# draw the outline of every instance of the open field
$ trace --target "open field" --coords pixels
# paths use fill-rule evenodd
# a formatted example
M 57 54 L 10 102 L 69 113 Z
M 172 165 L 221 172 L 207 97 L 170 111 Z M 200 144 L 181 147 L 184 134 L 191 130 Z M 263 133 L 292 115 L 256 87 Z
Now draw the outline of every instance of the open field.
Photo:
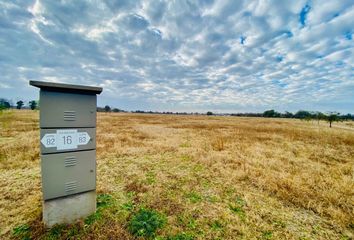
M 0 112 L 0 238 L 67 239 L 135 239 L 129 228 L 129 223 L 141 208 L 152 209 L 163 215 L 164 223 L 154 236 L 158 239 L 354 239 L 354 127 L 352 123 L 333 123 L 343 128 L 330 128 L 325 124 L 295 120 L 254 118 L 160 115 L 119 114 L 115 113 L 99 113 L 97 121 L 97 186 L 99 211 L 91 217 L 69 226 L 58 226 L 49 231 L 41 225 L 41 188 L 40 179 L 38 111 L 23 111 Z

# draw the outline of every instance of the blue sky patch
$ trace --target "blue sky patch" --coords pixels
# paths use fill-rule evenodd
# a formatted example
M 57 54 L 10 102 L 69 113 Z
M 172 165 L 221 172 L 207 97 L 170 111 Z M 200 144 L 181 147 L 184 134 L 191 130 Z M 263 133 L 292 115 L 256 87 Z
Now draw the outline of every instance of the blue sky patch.
M 307 15 L 311 9 L 311 8 L 309 4 L 306 4 L 302 9 L 299 15 L 299 20 L 302 27 L 304 27 L 306 24 L 306 19 Z
M 348 40 L 352 40 L 352 32 L 349 32 L 349 31 L 345 33 L 345 38 Z
M 240 42 L 243 46 L 246 40 L 246 37 L 245 36 L 241 36 L 240 38 Z

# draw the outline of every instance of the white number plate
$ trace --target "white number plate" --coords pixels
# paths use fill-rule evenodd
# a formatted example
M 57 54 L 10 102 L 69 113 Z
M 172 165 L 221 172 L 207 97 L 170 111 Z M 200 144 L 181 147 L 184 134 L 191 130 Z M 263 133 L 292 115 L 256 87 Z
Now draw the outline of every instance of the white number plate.
M 41 140 L 41 142 L 46 148 L 55 147 L 59 150 L 63 150 L 74 149 L 78 148 L 79 145 L 85 145 L 89 142 L 90 138 L 89 134 L 86 132 L 78 132 L 77 129 L 61 129 L 56 131 L 56 133 L 49 134 L 45 134 Z

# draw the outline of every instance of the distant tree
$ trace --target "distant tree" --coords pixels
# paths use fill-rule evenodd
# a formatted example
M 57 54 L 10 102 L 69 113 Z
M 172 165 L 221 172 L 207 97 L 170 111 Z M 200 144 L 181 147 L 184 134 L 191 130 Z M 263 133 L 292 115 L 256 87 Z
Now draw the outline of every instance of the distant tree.
M 11 106 L 10 102 L 8 100 L 4 99 L 0 99 L 0 107 L 1 111 L 3 109 L 9 109 Z
M 348 114 L 340 116 L 342 120 L 346 121 L 350 120 L 354 120 L 354 115 L 351 115 L 349 112 Z
M 21 99 L 20 101 L 19 101 L 15 104 L 17 104 L 17 107 L 15 108 L 20 109 L 23 107 L 24 103 Z
M 213 115 L 214 114 L 210 111 L 208 111 L 207 114 L 207 115 L 211 116 L 209 115 Z
M 295 113 L 294 117 L 300 119 L 308 119 L 312 117 L 311 113 L 307 111 L 303 110 L 299 110 L 299 111 Z
M 325 114 L 324 114 L 321 112 L 316 112 L 318 113 L 314 114 L 314 118 L 316 118 L 318 122 L 319 125 L 320 120 L 325 120 L 326 118 Z
M 263 113 L 263 117 L 273 117 L 274 116 L 274 112 L 276 112 L 272 109 L 273 110 L 267 110 Z
M 29 107 L 33 110 L 35 110 L 37 107 L 37 102 L 34 100 L 30 101 L 29 102 Z
M 113 110 L 111 111 L 116 112 L 123 112 L 123 110 L 117 108 L 113 108 Z
M 275 111 L 276 110 L 270 109 L 272 110 L 268 110 L 263 113 L 263 117 L 267 117 L 269 118 L 276 117 L 280 117 L 281 115 L 280 113 Z
M 327 122 L 329 122 L 330 126 L 329 124 L 330 129 L 332 127 L 332 123 L 336 121 L 339 121 L 340 119 L 340 114 L 335 112 L 332 112 L 328 114 L 326 118 Z
M 286 118 L 293 118 L 294 116 L 294 114 L 290 112 L 287 111 L 282 115 Z
M 111 107 L 108 105 L 107 104 L 104 108 L 105 112 L 111 112 Z

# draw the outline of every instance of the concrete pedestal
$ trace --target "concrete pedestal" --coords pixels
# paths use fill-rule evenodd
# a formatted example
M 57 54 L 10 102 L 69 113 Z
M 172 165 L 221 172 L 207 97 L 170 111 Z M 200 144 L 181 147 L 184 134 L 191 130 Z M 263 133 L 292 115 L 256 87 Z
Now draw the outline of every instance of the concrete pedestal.
M 96 211 L 96 191 L 87 192 L 65 197 L 46 201 L 43 202 L 43 219 L 44 223 L 47 227 L 51 227 L 56 224 L 69 223 L 73 223 L 78 219 L 86 217 L 90 215 Z

